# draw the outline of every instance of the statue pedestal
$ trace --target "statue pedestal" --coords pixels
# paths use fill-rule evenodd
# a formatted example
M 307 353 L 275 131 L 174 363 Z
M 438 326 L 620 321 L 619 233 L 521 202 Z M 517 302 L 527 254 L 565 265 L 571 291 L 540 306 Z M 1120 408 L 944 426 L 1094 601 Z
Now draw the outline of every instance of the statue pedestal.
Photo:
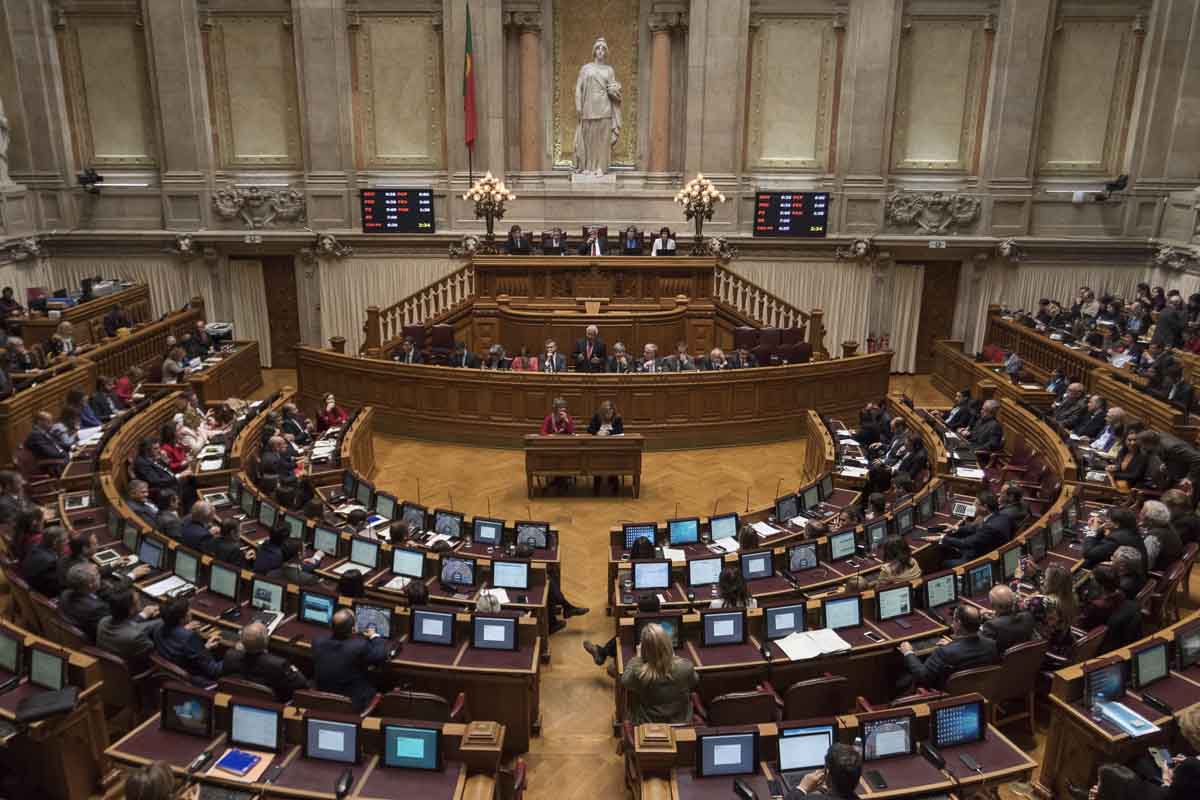
M 600 175 L 588 175 L 580 173 L 571 173 L 571 183 L 572 189 L 615 189 L 616 185 L 616 175 L 612 173 Z

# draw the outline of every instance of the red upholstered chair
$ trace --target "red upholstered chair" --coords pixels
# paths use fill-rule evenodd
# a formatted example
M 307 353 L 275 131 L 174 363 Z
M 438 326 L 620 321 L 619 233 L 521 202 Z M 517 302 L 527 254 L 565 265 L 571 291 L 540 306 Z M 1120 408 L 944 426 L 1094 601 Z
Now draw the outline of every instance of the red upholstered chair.
M 776 700 L 782 711 L 784 720 L 803 719 L 809 717 L 835 716 L 846 712 L 850 705 L 850 695 L 849 682 L 845 676 L 828 673 L 822 676 L 797 682 L 788 687 L 781 700 L 776 691 Z M 774 692 L 774 687 L 769 683 L 764 686 Z
M 761 686 L 752 691 L 726 693 L 715 698 L 705 705 L 696 692 L 692 694 L 693 709 L 696 716 L 706 724 L 712 726 L 741 725 L 774 722 L 780 720 L 780 710 L 776 702 L 777 696 L 773 691 Z
M 275 693 L 271 688 L 263 684 L 242 678 L 234 677 L 221 677 L 218 682 L 218 691 L 237 697 L 242 697 L 259 701 L 276 702 Z
M 734 350 L 743 348 L 750 350 L 757 346 L 759 339 L 759 329 L 747 326 L 739 326 L 734 329 Z
M 102 678 L 102 694 L 104 702 L 106 719 L 111 731 L 126 731 L 132 728 L 135 724 L 149 715 L 143 706 L 138 686 L 141 681 L 149 678 L 150 670 L 139 674 L 133 674 L 128 664 L 120 657 L 101 649 L 89 646 L 82 649 L 82 652 L 96 659 L 99 664 Z
M 291 703 L 297 707 L 315 711 L 323 711 L 351 715 L 355 714 L 351 697 L 334 693 L 308 689 L 302 689 L 295 692 Z M 379 700 L 379 695 L 376 695 L 360 715 L 365 717 L 373 713 L 375 707 Z
M 465 723 L 470 722 L 470 716 L 467 711 L 465 694 L 460 692 L 454 699 L 453 705 L 444 697 L 434 693 L 404 690 L 394 690 L 381 696 L 375 707 L 374 715 L 385 717 L 434 722 L 444 722 Z
M 1008 648 L 1002 660 L 1003 678 L 995 682 L 993 694 L 989 699 L 991 723 L 996 726 L 1028 718 L 1031 735 L 1036 735 L 1036 724 L 1035 705 L 1038 676 L 1049 644 L 1046 639 L 1037 639 Z M 1005 704 L 1014 705 L 1019 704 L 1019 709 L 1002 715 Z

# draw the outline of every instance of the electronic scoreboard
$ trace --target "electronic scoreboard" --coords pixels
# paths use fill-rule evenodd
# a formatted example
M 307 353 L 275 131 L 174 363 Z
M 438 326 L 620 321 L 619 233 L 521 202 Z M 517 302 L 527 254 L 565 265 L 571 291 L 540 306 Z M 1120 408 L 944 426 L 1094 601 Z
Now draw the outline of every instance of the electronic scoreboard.
M 377 188 L 361 190 L 361 204 L 364 233 L 435 233 L 432 190 L 425 188 Z
M 827 232 L 828 204 L 829 194 L 824 192 L 758 192 L 756 196 L 753 235 L 757 237 L 791 237 L 824 238 Z

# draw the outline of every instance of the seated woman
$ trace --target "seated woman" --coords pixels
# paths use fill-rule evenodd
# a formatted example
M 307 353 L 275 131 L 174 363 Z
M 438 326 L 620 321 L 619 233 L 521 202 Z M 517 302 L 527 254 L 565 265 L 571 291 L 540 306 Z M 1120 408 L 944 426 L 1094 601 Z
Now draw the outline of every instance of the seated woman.
M 510 369 L 514 371 L 527 371 L 536 372 L 540 371 L 538 357 L 529 355 L 528 346 L 522 345 L 518 355 L 510 361 Z
M 623 422 L 621 417 L 617 412 L 612 400 L 604 400 L 593 416 L 588 429 L 589 434 L 601 436 L 618 435 L 623 433 Z
M 1042 638 L 1049 642 L 1048 652 L 1059 657 L 1069 657 L 1073 644 L 1071 629 L 1078 617 L 1078 605 L 1071 572 L 1058 564 L 1051 564 L 1040 574 L 1040 592 L 1022 598 L 1021 608 L 1032 614 L 1038 631 Z M 1037 579 L 1026 572 L 1027 563 L 1022 563 L 1015 576 L 1014 586 L 1024 580 Z
M 883 558 L 885 563 L 875 577 L 876 581 L 880 583 L 895 582 L 908 582 L 920 579 L 922 575 L 921 565 L 913 558 L 909 544 L 903 536 L 892 535 L 885 540 L 883 548 Z
M 335 397 L 331 392 L 323 396 L 321 409 L 318 415 L 318 430 L 322 432 L 334 427 L 339 427 L 345 424 L 348 419 L 348 415 L 346 411 L 337 405 Z
M 553 402 L 551 412 L 545 417 L 541 430 L 542 435 L 564 434 L 571 435 L 575 434 L 574 422 L 568 410 L 566 401 L 562 398 L 556 398 Z
M 739 568 L 732 566 L 724 567 L 720 575 L 717 586 L 718 596 L 710 602 L 710 609 L 757 608 L 757 600 L 750 595 L 744 579 Z
M 178 424 L 176 434 L 179 445 L 186 450 L 189 456 L 194 457 L 209 443 L 209 434 L 204 423 L 204 419 L 189 406 L 182 414 L 182 419 Z
M 622 238 L 622 255 L 642 255 L 642 242 L 637 228 L 631 225 L 624 232 Z
M 175 384 L 179 383 L 185 373 L 184 365 L 186 361 L 185 351 L 180 347 L 173 347 L 169 352 L 162 365 L 162 376 L 161 381 L 165 384 Z
M 134 395 L 138 393 L 139 387 L 145 380 L 146 375 L 144 370 L 139 367 L 135 366 L 130 368 L 128 372 L 117 379 L 114 385 L 114 393 L 125 406 L 131 406 L 134 400 Z
M 1105 468 L 1114 480 L 1124 481 L 1132 488 L 1150 488 L 1150 484 L 1157 478 L 1151 474 L 1151 458 L 1144 445 L 1157 441 L 1157 434 L 1152 431 L 1127 431 L 1124 444 L 1118 452 L 1115 464 Z
M 635 725 L 647 723 L 685 723 L 691 720 L 690 693 L 698 686 L 699 680 L 694 664 L 689 660 L 675 655 L 670 637 L 658 624 L 648 624 L 642 630 L 639 651 L 628 663 L 620 679 L 621 684 L 628 692 L 631 704 L 631 720 Z
M 71 406 L 64 406 L 60 412 L 59 419 L 49 430 L 49 434 L 62 449 L 68 452 L 77 444 L 80 427 L 79 415 Z
M 48 353 L 57 356 L 69 356 L 75 353 L 77 348 L 73 338 L 73 327 L 70 321 L 62 321 L 57 327 L 55 332 L 47 343 L 46 349 Z
M 160 431 L 160 450 L 165 457 L 170 470 L 177 473 L 187 468 L 189 463 L 190 455 L 186 447 L 180 443 L 177 431 L 177 425 L 171 421 L 163 425 Z
M 664 226 L 660 231 L 660 235 L 654 241 L 651 252 L 651 256 L 660 256 L 675 255 L 676 251 L 676 242 L 669 228 Z
M 505 243 L 505 252 L 510 255 L 514 254 L 529 255 L 531 250 L 528 240 L 525 238 L 519 225 L 513 225 L 510 229 L 508 236 Z

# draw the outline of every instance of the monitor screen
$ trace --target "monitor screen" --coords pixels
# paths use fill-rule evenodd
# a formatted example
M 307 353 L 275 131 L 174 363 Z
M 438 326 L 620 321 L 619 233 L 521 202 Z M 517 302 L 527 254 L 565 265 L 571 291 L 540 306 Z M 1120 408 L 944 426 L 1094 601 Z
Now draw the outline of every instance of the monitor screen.
M 473 540 L 478 543 L 494 546 L 498 546 L 502 543 L 504 524 L 502 520 L 498 520 L 476 517 L 473 521 Z
M 277 516 L 277 509 L 269 503 L 264 502 L 260 505 L 257 518 L 260 523 L 268 528 L 274 528 Z
M 927 522 L 933 515 L 933 497 L 932 493 L 926 493 L 920 500 L 917 507 L 917 516 L 920 522 Z
M 775 517 L 778 522 L 786 522 L 796 517 L 799 511 L 799 503 L 796 494 L 790 494 L 776 499 L 775 504 Z
M 391 639 L 392 608 L 388 607 L 355 601 L 353 609 L 355 616 L 355 628 L 358 633 L 364 633 L 368 628 L 372 628 L 384 639 Z
M 773 555 L 770 550 L 740 553 L 740 564 L 743 578 L 747 580 L 772 577 L 773 573 Z
M 503 561 L 495 560 L 492 567 L 492 585 L 498 588 L 525 590 L 529 588 L 529 576 L 530 566 L 528 562 L 522 561 Z
M 697 774 L 701 777 L 724 776 L 755 774 L 758 770 L 758 732 L 753 732 L 707 735 L 697 735 Z
M 355 494 L 355 498 L 358 504 L 368 509 L 371 509 L 374 489 L 369 483 L 363 481 L 358 483 Z
M 778 745 L 781 771 L 811 770 L 823 767 L 827 753 L 834 741 L 834 727 L 827 725 L 792 728 L 781 728 L 779 732 Z
M 1019 567 L 1021 558 L 1021 547 L 1018 545 L 1005 550 L 1002 555 L 1002 569 L 1003 579 L 1006 581 L 1014 577 Z
M 335 531 L 327 528 L 317 527 L 314 532 L 313 543 L 314 549 L 326 554 L 336 556 L 340 539 L 340 535 Z
M 440 731 L 436 729 L 409 727 L 393 725 L 384 725 L 384 744 L 383 763 L 385 767 L 413 769 L 437 770 L 441 768 L 439 749 Z
M 1181 669 L 1184 669 L 1200 661 L 1200 626 L 1195 626 L 1189 629 L 1177 631 L 1175 640 Z
M 687 518 L 685 519 L 668 520 L 669 544 L 673 546 L 696 543 L 699 539 L 699 518 Z
M 240 498 L 240 506 L 244 514 L 248 517 L 254 517 L 256 513 L 256 497 L 251 491 L 244 491 Z
M 1026 540 L 1026 545 L 1028 556 L 1035 563 L 1041 561 L 1045 556 L 1047 552 L 1046 535 L 1045 531 L 1036 531 L 1029 535 Z
M 476 585 L 475 572 L 476 560 L 468 558 L 450 556 L 443 558 L 440 576 L 441 583 L 463 587 L 470 587 Z
M 655 616 L 637 615 L 635 619 L 635 641 L 640 643 L 643 628 L 650 624 L 658 624 L 671 639 L 673 648 L 678 649 L 681 644 L 681 635 L 680 628 L 681 616 Z
M 788 555 L 789 571 L 794 573 L 809 569 L 815 568 L 818 564 L 817 553 L 817 548 L 815 544 L 801 544 L 790 547 L 788 551 Z
M 764 615 L 766 623 L 767 638 L 771 640 L 782 638 L 794 632 L 801 632 L 805 630 L 805 622 L 806 606 L 801 603 L 764 608 Z
M 649 540 L 651 545 L 655 545 L 656 529 L 655 523 L 632 523 L 623 525 L 624 546 L 626 550 L 632 549 L 635 541 L 640 538 L 644 538 Z
M 912 728 L 913 716 L 900 716 L 891 718 L 862 721 L 862 729 L 864 744 L 864 760 L 868 761 L 901 755 L 910 755 L 913 750 Z
M 418 579 L 424 578 L 424 564 L 425 558 L 423 552 L 404 548 L 395 548 L 392 553 L 393 557 L 392 572 L 398 575 Z
M 739 527 L 739 515 L 735 513 L 717 516 L 710 518 L 710 534 L 712 539 L 715 540 L 726 538 L 736 538 Z
M 873 521 L 865 527 L 865 532 L 868 548 L 873 551 L 880 549 L 887 535 L 888 529 L 888 520 L 885 518 Z
M 740 644 L 745 641 L 745 613 L 743 609 L 734 611 L 712 611 L 702 613 L 703 629 L 703 646 L 710 646 Z
M 374 570 L 378 564 L 378 558 L 380 547 L 378 542 L 355 537 L 351 540 L 350 559 L 353 563 L 361 565 Z
M 164 553 L 164 546 L 158 541 L 150 535 L 143 535 L 139 541 L 138 556 L 139 560 L 155 569 L 161 569 L 163 565 Z
M 521 544 L 526 544 L 535 549 L 543 549 L 547 547 L 549 540 L 549 524 L 545 522 L 518 521 L 514 524 L 516 543 Z
M 719 557 L 692 559 L 688 563 L 688 587 L 713 585 L 718 583 L 723 566 L 723 559 Z
M 860 605 L 860 597 L 856 595 L 851 597 L 826 599 L 823 603 L 825 627 L 834 630 L 851 627 L 856 627 L 861 624 Z
M 306 523 L 303 518 L 290 514 L 285 514 L 283 517 L 285 523 L 289 530 L 289 537 L 294 539 L 303 540 L 304 538 Z
M 0 668 L 11 674 L 16 674 L 20 672 L 20 666 L 21 642 L 6 631 L 1 631 L 0 636 Z
M 352 497 L 354 494 L 355 482 L 355 478 L 352 472 L 347 470 L 343 472 L 341 486 L 343 494 L 347 497 Z
M 906 585 L 877 591 L 878 616 L 880 621 L 884 621 L 909 614 L 912 610 L 911 589 Z
M 456 539 L 462 536 L 463 522 L 464 518 L 463 515 L 450 511 L 439 509 L 434 513 L 434 529 L 435 533 L 447 536 Z
M 202 693 L 185 691 L 167 686 L 162 689 L 161 716 L 161 724 L 163 729 L 187 735 L 211 739 L 213 735 L 213 700 Z
M 824 501 L 831 497 L 834 491 L 833 478 L 831 473 L 827 473 L 823 475 L 818 484 L 820 495 L 820 499 Z
M 271 611 L 282 612 L 283 606 L 285 589 L 283 585 L 264 580 L 256 577 L 252 584 L 252 592 L 251 603 L 254 608 Z
M 214 561 L 210 567 L 208 591 L 236 602 L 239 573 L 235 570 L 226 567 Z
M 307 717 L 305 721 L 305 756 L 314 759 L 354 764 L 358 759 L 358 724 Z
M 195 584 L 198 578 L 199 563 L 199 559 L 195 556 L 179 548 L 175 554 L 175 561 L 173 571 L 176 576 L 190 583 Z
M 517 650 L 517 619 L 508 617 L 477 616 L 473 617 L 473 637 L 472 646 L 478 649 L 509 650 Z
M 412 641 L 416 642 L 443 645 L 452 645 L 454 637 L 454 614 L 450 613 L 416 609 L 412 610 Z
M 943 575 L 927 579 L 925 584 L 926 608 L 933 609 L 952 603 L 957 599 L 956 582 L 956 577 L 952 572 Z
M 389 520 L 394 520 L 397 506 L 397 502 L 394 496 L 381 492 L 376 494 L 375 503 L 375 513 Z
M 1105 700 L 1110 701 L 1119 699 L 1124 695 L 1125 685 L 1124 662 L 1118 662 L 1089 671 L 1085 676 L 1085 686 L 1084 701 L 1086 707 L 1092 708 L 1096 694 L 1103 693 Z
M 62 690 L 66 683 L 66 661 L 62 656 L 38 646 L 31 646 L 29 652 L 30 662 L 29 681 L 42 688 L 54 691 Z
M 813 484 L 802 491 L 800 495 L 800 503 L 802 510 L 813 510 L 821 503 L 818 485 Z
M 835 534 L 829 535 L 830 555 L 831 561 L 835 561 L 847 558 L 854 555 L 856 548 L 855 532 L 853 530 Z
M 1165 642 L 1160 642 L 1133 652 L 1133 665 L 1134 687 L 1140 689 L 1167 675 L 1169 671 L 1167 646 Z
M 912 505 L 907 505 L 894 512 L 895 528 L 895 532 L 899 535 L 903 536 L 910 533 L 915 523 L 914 518 L 914 511 Z
M 409 528 L 418 532 L 423 532 L 426 528 L 426 521 L 427 509 L 423 506 L 406 502 L 402 504 L 401 513 L 401 519 Z
M 333 615 L 336 608 L 336 598 L 330 596 L 301 590 L 299 594 L 299 616 L 302 621 L 323 626 L 331 625 Z
M 281 715 L 277 710 L 233 702 L 231 706 L 231 719 L 229 740 L 232 745 L 277 752 L 281 744 Z
M 944 748 L 981 741 L 984 737 L 985 725 L 983 718 L 983 702 L 976 701 L 933 709 L 931 721 L 932 737 L 936 748 Z
M 635 561 L 632 565 L 634 590 L 664 589 L 670 587 L 670 561 Z
M 993 572 L 991 563 L 986 563 L 968 570 L 966 583 L 968 596 L 981 596 L 987 593 L 991 588 L 993 584 Z

